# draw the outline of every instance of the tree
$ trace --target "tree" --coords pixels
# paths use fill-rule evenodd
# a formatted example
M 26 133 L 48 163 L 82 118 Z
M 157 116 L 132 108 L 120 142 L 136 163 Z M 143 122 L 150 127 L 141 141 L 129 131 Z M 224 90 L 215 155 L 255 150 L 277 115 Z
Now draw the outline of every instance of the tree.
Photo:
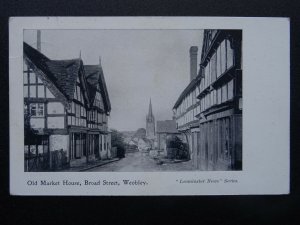
M 112 129 L 111 132 L 111 143 L 112 147 L 116 147 L 117 149 L 117 157 L 122 158 L 126 157 L 125 156 L 126 148 L 125 149 L 126 143 L 125 145 L 124 139 L 122 133 L 114 129 Z

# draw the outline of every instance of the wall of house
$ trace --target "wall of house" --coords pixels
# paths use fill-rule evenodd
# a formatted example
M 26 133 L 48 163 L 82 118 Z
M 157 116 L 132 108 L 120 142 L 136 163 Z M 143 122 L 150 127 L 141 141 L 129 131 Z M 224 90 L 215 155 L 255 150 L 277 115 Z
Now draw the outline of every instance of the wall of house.
M 200 68 L 201 78 L 197 83 L 191 83 L 190 89 L 175 110 L 177 125 L 179 129 L 187 134 L 192 162 L 195 168 L 203 170 L 240 170 L 242 166 L 242 104 L 240 104 L 242 95 L 241 86 L 242 73 L 241 66 L 241 44 L 239 34 L 228 33 L 228 31 L 206 30 L 203 46 L 203 57 L 201 60 L 201 70 Z M 199 132 L 195 132 L 188 127 L 198 120 Z M 214 41 L 214 37 L 218 37 L 218 41 Z
M 47 106 L 47 113 L 50 114 L 65 114 L 65 110 L 63 104 L 59 102 L 49 102 Z
M 69 154 L 69 135 L 50 135 L 49 138 L 50 161 L 50 169 L 57 170 L 55 169 L 60 169 L 64 167 L 68 164 Z
M 69 141 L 69 135 L 50 135 L 49 138 L 49 147 L 50 151 L 60 150 L 63 149 L 64 153 L 65 151 L 68 157 Z
M 108 159 L 108 155 L 107 142 L 107 135 L 101 135 L 102 137 L 102 143 L 101 141 L 102 145 L 102 150 L 100 152 L 101 159 Z
M 108 156 L 109 158 L 113 158 L 113 156 L 111 150 L 111 134 L 110 132 L 107 136 L 107 146 Z
M 36 118 L 32 117 L 30 120 L 30 122 L 31 128 L 38 129 L 45 128 L 45 118 Z
M 64 116 L 60 116 L 58 117 L 48 117 L 47 120 L 47 127 L 50 129 L 61 129 L 65 128 L 65 121 Z
M 167 135 L 164 133 L 160 133 L 158 134 L 159 136 L 159 147 L 158 145 L 159 150 L 163 150 L 166 151 L 166 141 Z
M 30 120 L 31 127 L 39 130 L 39 133 L 44 134 L 48 137 L 49 129 L 55 129 L 50 132 L 56 135 L 49 135 L 50 167 L 54 165 L 53 163 L 62 153 L 66 157 L 71 166 L 87 162 L 86 156 L 95 157 L 94 152 L 95 146 L 86 149 L 87 143 L 87 139 L 86 128 L 89 127 L 94 132 L 96 128 L 99 131 L 107 131 L 107 115 L 101 111 L 97 110 L 88 119 L 94 123 L 87 125 L 87 119 L 86 97 L 84 99 L 85 87 L 80 79 L 77 79 L 74 95 L 74 99 L 78 101 L 72 101 L 71 108 L 67 110 L 62 103 L 64 101 L 58 97 L 60 93 L 55 93 L 58 89 L 54 87 L 54 84 L 44 79 L 41 74 L 36 75 L 34 71 L 27 66 L 27 62 L 24 61 L 23 76 L 23 86 L 24 102 L 26 103 L 24 113 L 27 113 Z M 95 142 L 92 144 L 99 146 L 99 154 L 102 159 L 105 159 L 113 156 L 110 151 L 111 147 L 111 137 L 109 133 L 108 135 L 99 135 L 99 143 Z M 95 105 L 101 109 L 105 111 L 104 107 L 103 98 L 98 90 L 96 97 Z M 76 132 L 65 129 L 68 125 L 71 128 L 75 127 Z M 75 139 L 74 134 L 76 133 L 77 137 L 80 134 L 80 139 Z M 66 133 L 70 133 L 66 135 L 57 135 L 59 134 Z M 75 150 L 81 152 L 74 153 Z M 90 150 L 90 155 L 86 152 Z M 39 151 L 42 151 L 39 146 Z M 56 168 L 61 168 L 60 165 Z

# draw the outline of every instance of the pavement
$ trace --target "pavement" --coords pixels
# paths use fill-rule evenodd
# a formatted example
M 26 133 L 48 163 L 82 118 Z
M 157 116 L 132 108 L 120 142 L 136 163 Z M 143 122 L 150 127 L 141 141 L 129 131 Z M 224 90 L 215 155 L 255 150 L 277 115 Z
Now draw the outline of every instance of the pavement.
M 99 160 L 93 161 L 83 165 L 74 166 L 63 170 L 60 171 L 62 172 L 81 172 L 96 168 L 107 164 L 115 162 L 121 160 L 118 158 L 113 158 L 115 159 Z

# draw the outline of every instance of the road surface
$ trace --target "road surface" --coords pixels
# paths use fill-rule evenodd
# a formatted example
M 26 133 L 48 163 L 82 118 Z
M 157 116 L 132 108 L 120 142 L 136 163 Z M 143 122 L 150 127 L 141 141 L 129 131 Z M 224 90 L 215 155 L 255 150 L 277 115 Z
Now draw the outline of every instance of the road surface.
M 88 170 L 90 172 L 98 172 L 96 171 L 103 172 L 105 171 L 110 172 L 114 171 L 117 172 L 144 172 L 167 171 L 185 171 L 192 170 L 192 168 L 191 161 L 175 163 L 167 163 L 159 164 L 157 160 L 155 160 L 146 153 L 138 152 L 134 152 L 136 153 L 130 153 L 126 154 L 126 157 L 121 159 L 118 161 Z

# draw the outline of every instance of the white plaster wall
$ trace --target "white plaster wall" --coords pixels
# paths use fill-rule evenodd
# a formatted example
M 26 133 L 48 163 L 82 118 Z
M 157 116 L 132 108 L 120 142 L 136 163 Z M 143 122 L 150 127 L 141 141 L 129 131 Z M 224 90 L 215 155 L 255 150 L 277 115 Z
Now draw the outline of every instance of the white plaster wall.
M 46 119 L 42 118 L 31 118 L 30 121 L 31 127 L 34 128 L 38 129 L 39 128 L 44 128 L 44 120 Z
M 46 97 L 49 98 L 56 98 L 54 96 L 48 88 L 46 88 Z
M 107 156 L 107 152 L 108 151 L 104 150 L 100 152 L 101 159 L 107 159 L 108 157 Z
M 68 157 L 69 157 L 68 144 L 69 146 L 69 135 L 51 135 L 49 138 L 49 145 L 50 151 L 53 151 L 62 149 L 66 152 Z
M 64 128 L 64 117 L 48 117 L 48 128 Z
M 64 114 L 64 105 L 63 107 L 62 103 L 58 102 L 49 102 L 48 105 L 48 114 Z

